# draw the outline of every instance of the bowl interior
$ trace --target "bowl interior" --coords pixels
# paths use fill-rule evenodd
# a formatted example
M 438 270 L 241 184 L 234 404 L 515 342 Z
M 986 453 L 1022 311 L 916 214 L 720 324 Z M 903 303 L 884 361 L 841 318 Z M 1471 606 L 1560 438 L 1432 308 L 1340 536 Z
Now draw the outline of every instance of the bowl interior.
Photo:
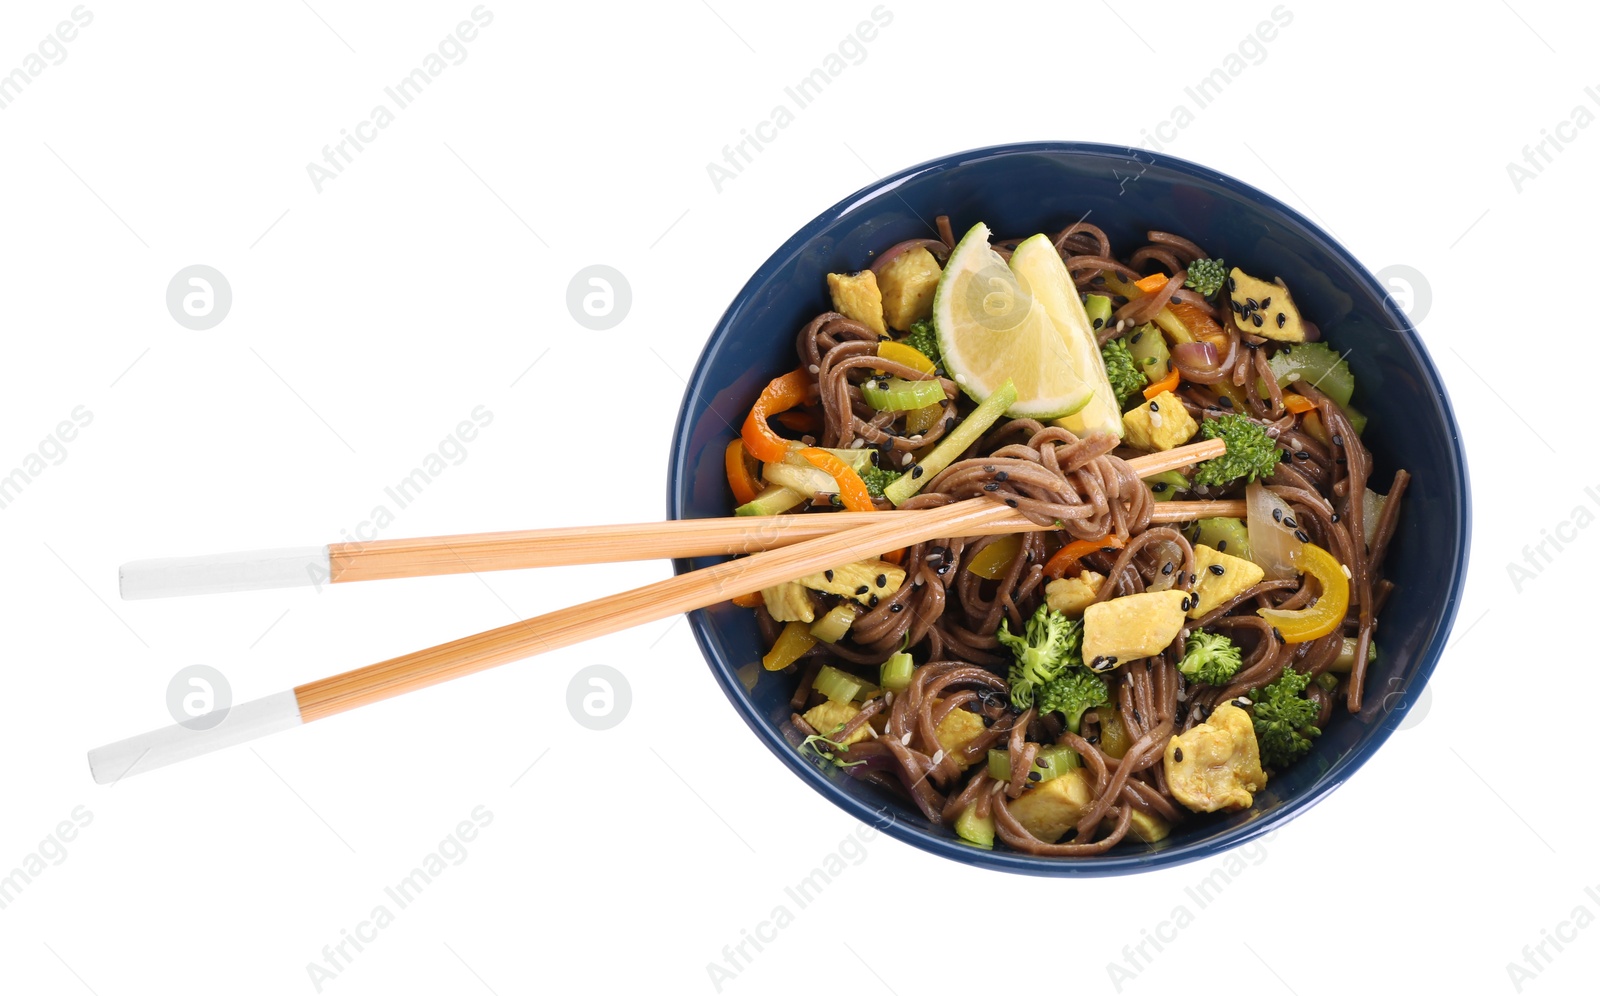
M 723 450 L 766 380 L 795 367 L 795 332 L 828 304 L 824 275 L 867 266 L 873 253 L 904 239 L 931 236 L 934 216 L 948 213 L 957 234 L 981 220 L 1000 238 L 1055 231 L 1083 217 L 1104 229 L 1121 255 L 1142 244 L 1150 228 L 1177 232 L 1249 273 L 1284 278 L 1301 309 L 1346 356 L 1357 378 L 1354 404 L 1370 417 L 1363 438 L 1375 456 L 1374 489 L 1386 491 L 1395 468 L 1407 468 L 1414 477 L 1386 568 L 1397 587 L 1384 610 L 1363 712 L 1353 717 L 1340 709 L 1310 755 L 1271 781 L 1248 812 L 1195 818 L 1158 845 L 1127 844 L 1096 858 L 1063 860 L 971 848 L 925 820 L 912 804 L 799 758 L 784 737 L 793 677 L 763 674 L 749 693 L 734 673 L 765 653 L 750 612 L 725 604 L 691 614 L 692 628 L 721 686 L 758 736 L 798 776 L 848 811 L 923 849 L 965 862 L 1036 874 L 1109 874 L 1193 860 L 1261 835 L 1340 784 L 1398 725 L 1432 669 L 1453 621 L 1466 564 L 1469 508 L 1465 464 L 1453 415 L 1439 377 L 1405 315 L 1367 271 L 1330 237 L 1287 206 L 1240 182 L 1184 161 L 1132 149 L 1071 143 L 1040 143 L 978 150 L 914 167 L 865 189 L 823 213 L 780 248 L 751 278 L 715 329 L 689 382 L 671 453 L 668 512 L 677 519 L 728 515 L 732 505 L 723 474 Z M 679 572 L 716 562 L 707 558 L 677 563 Z

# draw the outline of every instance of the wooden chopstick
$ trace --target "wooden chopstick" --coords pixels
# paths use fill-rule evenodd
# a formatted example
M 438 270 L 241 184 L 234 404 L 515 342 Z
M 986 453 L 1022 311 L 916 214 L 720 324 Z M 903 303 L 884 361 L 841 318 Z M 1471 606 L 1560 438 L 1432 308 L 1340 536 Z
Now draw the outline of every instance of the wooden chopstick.
M 665 522 L 556 528 L 340 543 L 296 550 L 135 562 L 122 566 L 120 577 L 124 599 L 308 584 L 337 583 L 639 560 L 750 554 L 866 525 L 882 527 L 922 514 L 923 510 L 674 520 Z M 1225 447 L 1219 439 L 1129 460 L 1136 472 L 1148 476 L 1219 455 Z M 1154 522 L 1169 523 L 1214 516 L 1243 516 L 1243 501 L 1173 501 L 1158 503 L 1152 517 Z M 1014 513 L 974 529 L 973 536 L 1051 529 Z M 241 570 L 254 573 L 254 582 L 240 579 Z
M 91 770 L 97 782 L 105 783 L 422 688 L 684 612 L 699 609 L 831 567 L 940 537 L 975 535 L 1015 516 L 1012 509 L 990 499 L 974 498 L 905 515 L 873 514 L 870 524 L 816 537 L 687 573 L 624 592 L 296 686 L 292 690 L 235 706 L 216 726 L 200 731 L 177 725 L 130 738 L 89 752 Z M 1150 464 L 1174 466 L 1200 459 L 1192 448 L 1187 455 L 1175 449 L 1135 468 L 1148 475 Z

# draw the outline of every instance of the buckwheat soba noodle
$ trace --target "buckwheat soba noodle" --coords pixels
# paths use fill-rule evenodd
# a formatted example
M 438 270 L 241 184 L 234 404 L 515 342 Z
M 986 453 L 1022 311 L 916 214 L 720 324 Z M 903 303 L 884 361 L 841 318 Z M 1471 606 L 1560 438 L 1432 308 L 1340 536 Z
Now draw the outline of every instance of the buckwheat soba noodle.
M 977 496 L 1004 503 L 1047 530 L 926 542 L 789 582 L 748 599 L 769 648 L 761 681 L 792 680 L 792 743 L 807 758 L 908 797 L 926 817 L 973 845 L 1070 858 L 1158 842 L 1197 814 L 1246 809 L 1271 777 L 1308 753 L 1336 711 L 1361 709 L 1377 619 L 1393 586 L 1382 574 L 1409 475 L 1377 481 L 1349 366 L 1271 273 L 1231 267 L 1184 237 L 1159 231 L 1125 254 L 1091 223 L 1023 240 L 993 241 L 982 224 L 958 241 L 942 216 L 938 237 L 885 247 L 864 271 L 829 275 L 830 308 L 797 330 L 797 366 L 769 383 L 725 456 L 738 514 L 828 514 L 837 509 L 925 509 Z M 1142 479 L 1127 460 L 1215 437 L 1227 443 L 1224 455 Z M 1188 515 L 1179 504 L 1222 500 L 1233 514 Z

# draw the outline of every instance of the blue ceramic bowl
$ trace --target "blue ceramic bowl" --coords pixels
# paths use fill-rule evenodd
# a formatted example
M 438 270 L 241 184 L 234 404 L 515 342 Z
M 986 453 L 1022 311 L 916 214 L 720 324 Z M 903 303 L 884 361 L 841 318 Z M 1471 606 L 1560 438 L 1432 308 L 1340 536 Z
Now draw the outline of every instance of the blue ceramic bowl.
M 1104 229 L 1123 253 L 1143 243 L 1147 229 L 1175 231 L 1249 272 L 1282 276 L 1302 309 L 1347 356 L 1357 380 L 1356 405 L 1371 417 L 1363 438 L 1375 455 L 1377 486 L 1386 489 L 1391 471 L 1402 466 L 1415 475 L 1385 569 L 1398 586 L 1385 609 L 1364 712 L 1353 716 L 1340 709 L 1311 754 L 1271 781 L 1248 812 L 1194 818 L 1157 845 L 1127 843 L 1102 856 L 1084 859 L 1045 858 L 968 846 L 922 817 L 913 805 L 831 768 L 825 771 L 801 759 L 782 735 L 793 678 L 763 673 L 753 692 L 746 692 L 735 672 L 764 653 L 751 612 L 725 604 L 691 614 L 692 628 L 717 681 L 759 740 L 800 780 L 849 813 L 916 847 L 952 860 L 1012 872 L 1047 875 L 1109 875 L 1173 865 L 1214 855 L 1277 828 L 1339 786 L 1389 737 L 1424 686 L 1444 647 L 1456 612 L 1468 559 L 1469 495 L 1464 453 L 1444 385 L 1406 315 L 1358 260 L 1300 213 L 1246 184 L 1196 164 L 1139 150 L 1090 144 L 1050 142 L 977 149 L 912 167 L 855 192 L 808 223 L 759 267 L 721 318 L 696 366 L 680 411 L 670 459 L 668 513 L 673 519 L 729 515 L 731 504 L 723 472 L 723 449 L 767 380 L 795 366 L 794 337 L 801 324 L 829 306 L 824 274 L 862 269 L 876 252 L 904 239 L 929 236 L 935 216 L 948 213 L 958 234 L 981 219 L 1001 238 L 1055 231 L 1084 216 Z M 680 572 L 714 563 L 711 558 L 677 563 Z

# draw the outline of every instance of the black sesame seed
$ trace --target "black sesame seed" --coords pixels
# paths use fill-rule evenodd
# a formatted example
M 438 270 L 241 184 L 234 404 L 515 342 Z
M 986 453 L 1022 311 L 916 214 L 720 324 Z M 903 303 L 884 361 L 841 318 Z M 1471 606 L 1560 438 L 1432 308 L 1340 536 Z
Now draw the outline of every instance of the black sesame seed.
M 834 571 L 831 569 L 827 569 L 824 573 L 826 580 L 830 582 L 834 581 Z
M 887 578 L 885 574 L 880 573 L 875 579 L 876 586 L 880 588 L 886 587 Z
M 1012 508 L 1018 508 L 1018 502 L 1014 499 L 1009 498 L 1004 501 L 1006 505 Z
M 1136 723 L 1142 726 L 1143 724 L 1142 716 L 1139 711 L 1136 709 L 1132 711 L 1132 715 Z
M 1195 574 L 1191 572 L 1189 575 L 1189 585 L 1192 586 L 1196 583 L 1197 578 Z
M 1277 627 L 1273 627 L 1272 631 L 1275 638 L 1278 642 L 1282 643 L 1286 642 L 1281 632 Z
M 875 448 L 869 451 L 869 458 L 870 464 L 874 467 L 880 466 L 880 452 Z
M 1219 540 L 1215 548 L 1219 552 L 1225 552 L 1228 540 Z
M 1172 562 L 1168 562 L 1163 565 L 1162 572 L 1163 575 L 1170 575 L 1174 566 Z
M 1038 756 L 1034 763 L 1041 768 L 1048 768 L 1049 766 L 1048 759 L 1043 756 Z
M 911 474 L 913 480 L 920 478 L 924 472 L 924 468 L 919 465 L 912 467 Z
M 1256 327 L 1262 327 L 1264 323 L 1262 316 L 1259 313 L 1251 314 L 1251 322 Z
M 1149 409 L 1154 412 L 1160 412 L 1160 407 L 1157 401 L 1152 400 L 1149 405 Z
M 1342 447 L 1343 443 L 1342 436 L 1336 433 L 1331 437 L 1334 445 Z
M 1296 451 L 1294 455 L 1296 459 L 1304 460 L 1308 460 L 1310 456 L 1309 452 L 1304 450 Z
M 855 594 L 859 596 L 868 593 L 870 589 L 868 585 L 860 585 L 855 589 Z
M 1105 323 L 1103 318 L 1095 317 L 1093 324 L 1093 329 L 1099 330 Z
M 999 484 L 995 482 L 989 482 L 984 485 L 984 490 L 987 492 L 994 492 L 999 490 Z
M 1282 521 L 1285 526 L 1292 529 L 1297 527 L 1297 523 L 1294 518 L 1285 516 Z
M 1027 775 L 1027 780 L 1031 782 L 1037 782 L 1042 781 L 1042 774 L 1037 771 L 1030 771 Z
M 1303 543 L 1309 542 L 1309 535 L 1303 530 L 1296 530 L 1294 535 Z
M 1271 300 L 1270 296 L 1266 297 L 1263 297 L 1260 302 L 1260 306 L 1262 309 L 1269 308 Z
M 1225 569 L 1220 565 L 1214 564 L 1209 566 L 1210 572 L 1214 575 L 1221 576 L 1225 573 Z
M 1276 316 L 1276 324 L 1280 329 L 1284 327 L 1286 323 L 1286 315 L 1280 311 Z
M 1220 411 L 1222 410 L 1220 406 L 1215 404 L 1206 406 L 1206 411 Z
M 1099 742 L 1100 738 L 1098 734 L 1088 736 L 1085 741 L 1091 744 L 1096 744 Z
M 1225 408 L 1231 408 L 1235 406 L 1231 398 L 1227 396 L 1223 396 L 1218 399 L 1218 403 Z
M 1105 546 L 1100 549 L 1100 552 L 1105 553 L 1117 553 L 1118 548 L 1111 546 Z
M 886 453 L 893 449 L 893 442 L 892 438 L 886 438 L 875 444 L 877 450 Z
M 1173 759 L 1176 762 L 1183 762 L 1183 752 L 1181 748 L 1174 748 Z
M 1340 517 L 1338 513 L 1332 513 L 1331 518 L 1332 522 L 1336 523 L 1340 521 Z
M 1230 292 L 1236 290 L 1236 286 L 1235 279 L 1230 275 L 1227 279 L 1227 286 Z
M 1137 344 L 1141 339 L 1144 333 L 1141 331 L 1133 334 L 1130 338 L 1130 344 Z
M 957 420 L 954 416 L 950 416 L 945 421 L 944 427 L 947 432 L 955 426 Z
M 1009 480 L 1009 474 L 1005 471 L 1000 471 L 995 476 L 995 480 L 1003 482 Z
M 1168 489 L 1168 484 L 1165 482 L 1158 482 L 1150 486 L 1150 490 L 1154 493 L 1158 494 L 1163 493 Z
M 1247 298 L 1246 303 L 1249 309 L 1253 310 L 1260 306 L 1254 298 Z
M 869 608 L 875 608 L 879 603 L 879 597 L 875 594 L 870 596 L 868 603 Z
M 1274 520 L 1281 523 L 1284 517 L 1281 509 L 1275 507 L 1272 513 Z

